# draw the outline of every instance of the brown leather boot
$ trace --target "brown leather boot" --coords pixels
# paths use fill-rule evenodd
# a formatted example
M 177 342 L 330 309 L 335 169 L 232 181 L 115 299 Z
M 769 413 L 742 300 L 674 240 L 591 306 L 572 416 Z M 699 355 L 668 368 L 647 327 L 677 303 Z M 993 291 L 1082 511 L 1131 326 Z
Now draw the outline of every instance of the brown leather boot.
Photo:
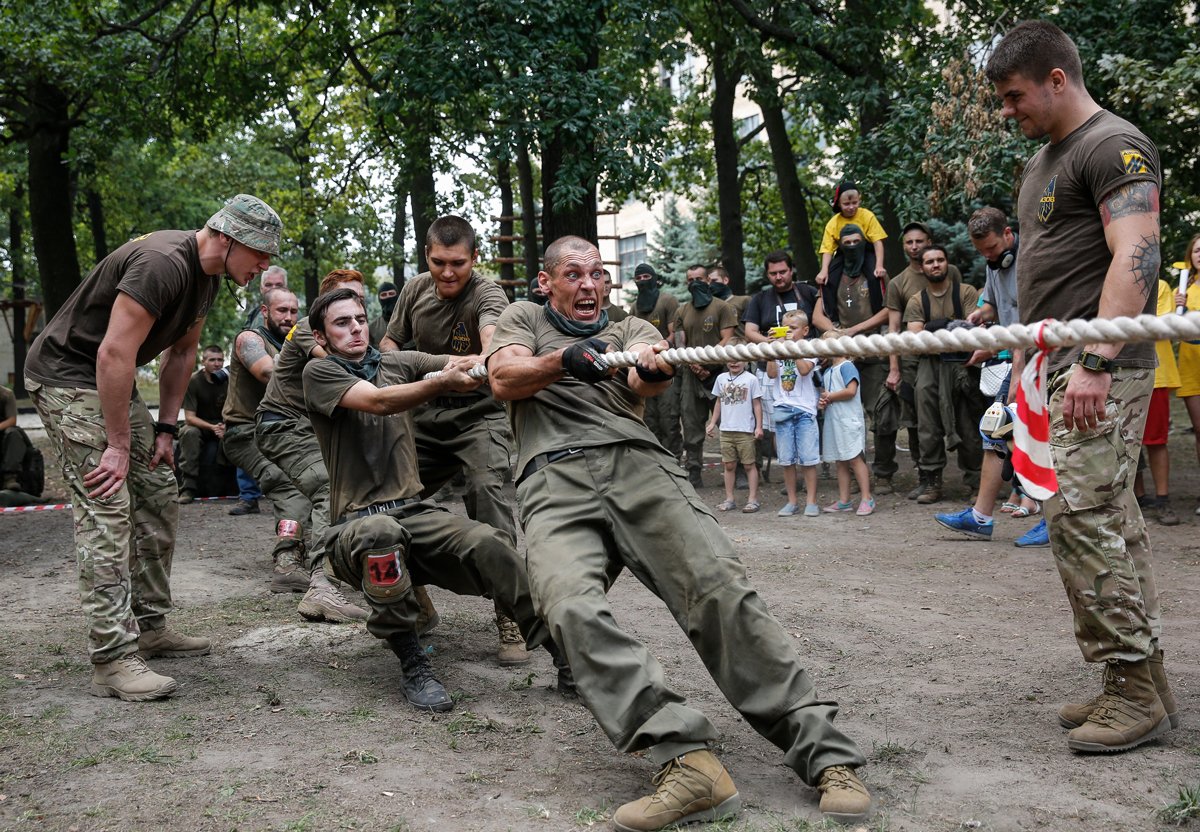
M 927 487 L 916 499 L 917 504 L 927 505 L 941 501 L 943 497 L 943 475 L 941 471 L 928 473 Z
M 928 488 L 930 475 L 926 472 L 918 469 L 918 481 L 915 487 L 906 493 L 906 498 L 910 500 L 917 500 L 925 491 Z
M 720 762 L 710 751 L 701 749 L 670 760 L 655 776 L 653 781 L 657 788 L 654 793 L 622 806 L 613 815 L 614 826 L 623 832 L 650 832 L 674 825 L 716 820 L 736 814 L 740 808 L 740 797 L 729 776 Z
M 1085 722 L 1068 733 L 1067 745 L 1070 749 L 1084 752 L 1105 753 L 1129 750 L 1170 730 L 1170 721 L 1155 688 L 1148 659 L 1138 662 L 1115 661 L 1108 663 L 1105 675 L 1105 690 Z
M 1180 723 L 1177 702 L 1170 688 L 1163 666 L 1163 652 L 1157 647 L 1149 659 L 1151 676 L 1160 699 L 1169 719 L 1171 729 L 1177 728 Z M 1099 702 L 1106 695 L 1103 691 L 1085 703 L 1066 703 L 1059 709 L 1058 718 L 1061 726 L 1068 729 L 1078 728 L 1097 707 Z M 1108 673 L 1108 664 L 1105 668 L 1105 678 Z

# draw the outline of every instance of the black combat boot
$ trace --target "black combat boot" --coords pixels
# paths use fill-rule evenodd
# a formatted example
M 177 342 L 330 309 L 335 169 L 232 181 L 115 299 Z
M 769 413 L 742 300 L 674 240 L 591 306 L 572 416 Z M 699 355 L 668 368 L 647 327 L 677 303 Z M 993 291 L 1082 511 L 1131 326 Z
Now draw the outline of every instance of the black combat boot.
M 400 660 L 403 676 L 403 689 L 406 697 L 411 704 L 418 709 L 437 712 L 444 712 L 453 709 L 453 701 L 441 683 L 434 677 L 428 657 L 421 646 L 415 633 L 405 633 L 391 636 L 387 640 L 388 645 Z
M 568 660 L 562 654 L 553 640 L 547 640 L 545 647 L 550 654 L 554 665 L 557 670 L 557 681 L 556 686 L 558 691 L 563 697 L 573 699 L 578 697 L 578 690 Z

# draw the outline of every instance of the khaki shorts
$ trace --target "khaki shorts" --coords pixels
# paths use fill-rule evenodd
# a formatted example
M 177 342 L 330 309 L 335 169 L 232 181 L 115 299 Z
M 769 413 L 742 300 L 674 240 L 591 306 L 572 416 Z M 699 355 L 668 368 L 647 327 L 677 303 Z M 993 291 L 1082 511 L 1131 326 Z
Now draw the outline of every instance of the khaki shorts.
M 755 464 L 757 458 L 756 441 L 752 433 L 721 431 L 720 440 L 721 457 L 723 462 L 738 462 L 749 465 Z

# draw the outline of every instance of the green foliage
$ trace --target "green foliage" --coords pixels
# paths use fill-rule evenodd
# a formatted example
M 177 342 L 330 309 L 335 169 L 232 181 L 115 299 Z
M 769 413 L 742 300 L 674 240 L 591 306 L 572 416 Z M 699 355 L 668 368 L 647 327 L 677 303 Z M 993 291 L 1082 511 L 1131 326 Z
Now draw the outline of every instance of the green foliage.
M 690 264 L 711 262 L 711 251 L 702 247 L 698 239 L 696 222 L 680 213 L 676 199 L 672 197 L 667 199 L 664 206 L 662 222 L 654 239 L 649 242 L 653 268 L 663 279 L 663 289 L 682 299 L 687 298 L 686 281 L 686 270 Z
M 1180 786 L 1177 800 L 1161 808 L 1157 814 L 1160 821 L 1178 826 L 1190 825 L 1191 821 L 1200 817 L 1200 786 Z

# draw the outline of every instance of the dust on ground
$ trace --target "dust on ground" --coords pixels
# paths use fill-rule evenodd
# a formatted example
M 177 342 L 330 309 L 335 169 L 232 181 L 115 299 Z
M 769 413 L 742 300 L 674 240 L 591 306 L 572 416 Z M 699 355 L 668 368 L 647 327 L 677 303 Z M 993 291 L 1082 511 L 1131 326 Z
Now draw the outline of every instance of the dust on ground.
M 174 570 L 175 628 L 214 640 L 212 656 L 152 662 L 181 683 L 178 695 L 163 702 L 136 704 L 91 697 L 68 511 L 0 516 L 0 553 L 5 589 L 0 667 L 0 828 L 18 830 L 479 830 L 572 830 L 606 826 L 614 807 L 649 791 L 652 763 L 616 751 L 583 706 L 551 691 L 555 671 L 542 651 L 525 667 L 502 669 L 493 660 L 496 641 L 490 602 L 431 589 L 443 622 L 430 636 L 436 671 L 458 702 L 448 715 L 419 714 L 403 700 L 397 660 L 361 626 L 306 623 L 294 612 L 299 598 L 268 593 L 270 514 L 229 518 L 227 502 L 183 506 Z M 762 512 L 720 514 L 752 580 L 786 630 L 822 695 L 840 702 L 839 724 L 860 742 L 870 761 L 863 773 L 878 802 L 871 830 L 1144 830 L 1162 827 L 1157 811 L 1200 782 L 1199 640 L 1200 518 L 1192 513 L 1200 487 L 1190 434 L 1172 437 L 1178 528 L 1151 525 L 1163 611 L 1167 671 L 1180 702 L 1183 725 L 1156 742 L 1120 756 L 1079 756 L 1068 751 L 1054 713 L 1063 700 L 1088 698 L 1099 690 L 1099 669 L 1083 664 L 1073 638 L 1068 607 L 1048 549 L 1018 550 L 1011 542 L 1035 522 L 998 518 L 996 541 L 968 542 L 935 526 L 930 515 L 962 506 L 966 489 L 952 482 L 948 501 L 924 508 L 897 495 L 881 497 L 876 515 L 779 518 L 779 479 L 764 486 Z M 618 620 L 661 660 L 671 685 L 710 717 L 722 735 L 717 750 L 743 796 L 744 812 L 734 821 L 693 828 L 777 832 L 822 829 L 816 793 L 780 764 L 781 753 L 747 726 L 721 696 L 676 624 L 654 597 L 626 573 L 610 593 Z M 709 469 L 702 494 L 712 506 L 722 500 L 718 472 Z M 821 480 L 824 501 L 834 497 L 833 482 Z

